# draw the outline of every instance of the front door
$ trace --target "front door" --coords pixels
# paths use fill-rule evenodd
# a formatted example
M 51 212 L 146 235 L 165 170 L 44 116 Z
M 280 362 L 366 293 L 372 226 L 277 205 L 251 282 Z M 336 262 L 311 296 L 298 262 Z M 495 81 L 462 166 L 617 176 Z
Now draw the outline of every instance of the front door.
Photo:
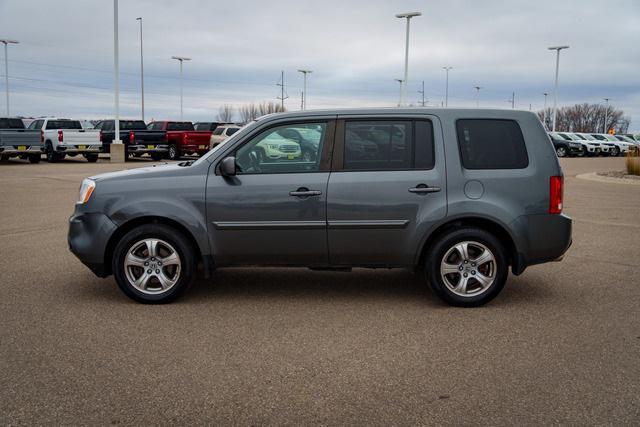
M 334 151 L 334 163 L 328 186 L 328 200 L 327 211 L 330 263 L 337 266 L 344 265 L 395 266 L 411 265 L 429 228 L 446 215 L 446 185 L 444 153 L 439 121 L 435 117 L 423 116 L 415 118 L 382 119 L 374 117 L 345 118 L 338 121 Z
M 221 176 L 215 166 L 211 167 L 207 184 L 207 211 L 210 238 L 215 262 L 220 264 L 326 265 L 328 261 L 326 226 L 326 206 L 329 165 L 326 160 L 333 137 L 334 121 L 326 120 L 309 121 L 272 125 L 253 134 L 225 157 L 232 156 L 236 157 L 237 175 L 230 177 Z

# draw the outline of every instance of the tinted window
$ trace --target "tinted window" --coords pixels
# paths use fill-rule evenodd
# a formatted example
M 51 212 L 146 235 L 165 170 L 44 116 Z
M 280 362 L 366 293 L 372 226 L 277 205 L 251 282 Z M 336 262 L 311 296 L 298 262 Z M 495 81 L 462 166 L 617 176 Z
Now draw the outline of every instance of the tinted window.
M 213 135 L 221 135 L 226 128 L 218 127 L 218 129 L 217 127 L 213 133 Z
M 0 129 L 25 129 L 24 124 L 21 119 L 13 118 L 0 118 Z
M 207 131 L 211 129 L 212 125 L 211 123 L 203 122 L 199 123 L 196 123 L 193 128 L 197 131 Z
M 349 121 L 345 123 L 344 150 L 344 170 L 398 170 L 415 168 L 420 169 L 428 169 L 434 167 L 434 156 L 433 133 L 431 121 Z
M 304 172 L 311 172 L 319 170 L 319 164 L 325 137 L 326 123 L 305 123 L 284 125 L 271 128 L 262 132 L 236 151 L 236 161 L 239 174 L 297 173 Z
M 170 131 L 190 131 L 194 130 L 193 124 L 190 122 L 169 122 L 167 125 L 167 130 Z
M 28 129 L 41 129 L 43 124 L 43 120 L 36 120 L 29 125 Z
M 476 119 L 463 119 L 456 122 L 458 142 L 463 166 L 467 169 L 518 169 L 528 167 L 528 158 L 524 139 L 520 128 L 517 122 L 510 120 Z
M 227 136 L 231 136 L 232 135 L 241 129 L 237 128 L 226 128 L 228 129 L 226 133 Z
M 152 122 L 148 124 L 147 129 L 150 130 L 163 130 L 163 122 Z
M 146 126 L 144 122 L 140 120 L 121 120 L 120 123 L 120 130 L 145 130 Z
M 72 129 L 70 130 L 79 129 L 83 129 L 79 121 L 69 120 L 49 120 L 47 123 L 46 129 Z

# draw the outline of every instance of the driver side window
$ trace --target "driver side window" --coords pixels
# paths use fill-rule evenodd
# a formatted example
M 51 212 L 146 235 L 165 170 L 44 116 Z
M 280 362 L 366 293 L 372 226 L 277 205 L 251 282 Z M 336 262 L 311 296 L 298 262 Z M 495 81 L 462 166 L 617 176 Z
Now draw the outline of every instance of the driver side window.
M 314 123 L 293 123 L 270 128 L 262 132 L 238 149 L 235 156 L 238 174 L 260 174 L 318 172 L 327 126 L 326 122 L 316 122 Z

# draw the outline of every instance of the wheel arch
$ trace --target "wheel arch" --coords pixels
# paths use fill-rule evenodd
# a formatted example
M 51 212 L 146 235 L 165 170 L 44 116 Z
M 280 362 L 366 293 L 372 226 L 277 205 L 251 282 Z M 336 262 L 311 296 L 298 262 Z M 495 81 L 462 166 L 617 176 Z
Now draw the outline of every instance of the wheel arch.
M 113 233 L 110 237 L 106 246 L 104 256 L 105 275 L 112 274 L 112 260 L 115 248 L 124 235 L 137 227 L 148 224 L 162 224 L 173 228 L 183 234 L 190 244 L 196 255 L 196 259 L 197 263 L 203 262 L 206 264 L 207 261 L 203 257 L 202 251 L 195 238 L 186 226 L 175 220 L 166 217 L 158 216 L 141 216 L 130 220 L 120 225 Z
M 426 237 L 420 248 L 420 251 L 416 261 L 417 267 L 422 267 L 426 256 L 435 241 L 448 232 L 448 231 L 463 227 L 475 227 L 489 232 L 498 238 L 505 248 L 509 264 L 512 268 L 512 272 L 517 275 L 523 272 L 525 267 L 524 261 L 518 251 L 514 238 L 504 225 L 494 219 L 476 216 L 465 216 L 449 220 L 439 225 L 432 231 Z

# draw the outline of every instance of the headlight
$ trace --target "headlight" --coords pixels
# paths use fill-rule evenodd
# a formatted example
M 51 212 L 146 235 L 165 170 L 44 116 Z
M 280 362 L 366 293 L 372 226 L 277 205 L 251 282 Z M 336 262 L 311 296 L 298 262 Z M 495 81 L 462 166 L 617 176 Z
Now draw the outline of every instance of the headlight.
M 84 204 L 88 202 L 94 190 L 96 185 L 94 181 L 90 179 L 84 179 L 80 187 L 79 196 L 76 204 Z

